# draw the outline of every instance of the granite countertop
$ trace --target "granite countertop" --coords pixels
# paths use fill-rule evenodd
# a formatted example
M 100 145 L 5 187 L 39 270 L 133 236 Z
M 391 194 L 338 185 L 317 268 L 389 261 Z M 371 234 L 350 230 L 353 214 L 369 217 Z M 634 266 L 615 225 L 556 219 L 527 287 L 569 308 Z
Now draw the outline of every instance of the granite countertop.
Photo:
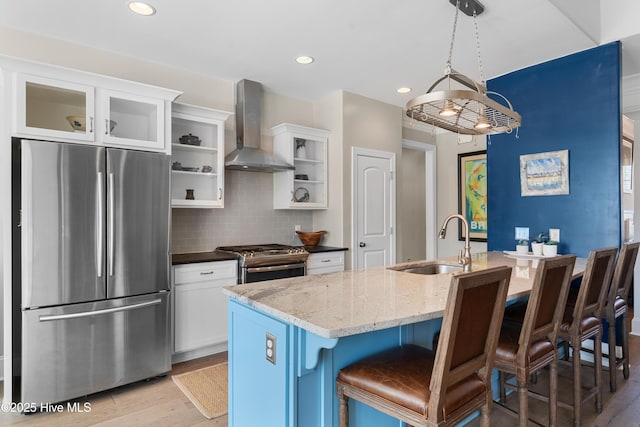
M 283 321 L 300 327 L 322 337 L 336 338 L 443 317 L 452 274 L 420 275 L 379 267 L 365 270 L 358 270 L 267 281 L 227 287 L 222 290 L 226 295 Z M 538 261 L 534 259 L 518 259 L 499 252 L 473 254 L 472 270 L 477 271 L 502 265 L 512 266 L 513 270 L 508 295 L 509 301 L 529 294 Z M 581 277 L 586 265 L 586 259 L 579 258 L 574 269 L 574 278 Z M 437 261 L 456 264 L 456 257 L 437 259 Z M 421 262 L 399 264 L 406 267 Z
M 191 263 L 197 263 L 215 261 L 236 260 L 237 256 L 229 253 L 218 251 L 210 251 L 208 252 L 185 253 L 179 254 L 172 254 L 172 265 L 186 264 Z

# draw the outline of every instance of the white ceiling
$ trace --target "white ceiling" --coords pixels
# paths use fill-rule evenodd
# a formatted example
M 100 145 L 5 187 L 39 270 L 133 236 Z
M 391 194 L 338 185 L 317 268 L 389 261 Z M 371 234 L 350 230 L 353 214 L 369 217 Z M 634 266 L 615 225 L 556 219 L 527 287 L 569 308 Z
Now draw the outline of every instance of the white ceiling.
M 318 0 L 243 0 L 223 1 L 201 0 L 149 0 L 157 9 L 157 15 L 142 18 L 128 11 L 127 0 L 0 0 L 0 25 L 206 74 L 232 81 L 246 78 L 262 82 L 268 90 L 303 100 L 315 100 L 329 92 L 342 89 L 403 107 L 410 98 L 426 91 L 443 72 L 448 53 L 455 8 L 446 0 L 376 0 L 372 1 Z M 640 33 L 636 23 L 622 30 L 622 35 L 607 30 L 607 22 L 616 22 L 616 15 L 608 12 L 602 17 L 600 0 L 481 0 L 487 10 L 478 18 L 481 55 L 486 79 L 611 41 L 598 35 L 613 34 L 623 40 L 624 75 L 640 73 Z M 452 63 L 457 70 L 479 81 L 473 19 L 460 13 Z M 621 17 L 637 6 L 637 0 L 616 0 Z M 296 64 L 293 58 L 302 54 L 313 56 L 317 60 L 307 67 Z M 411 94 L 399 95 L 394 91 L 401 86 L 413 87 Z M 609 0 L 607 10 L 614 9 Z

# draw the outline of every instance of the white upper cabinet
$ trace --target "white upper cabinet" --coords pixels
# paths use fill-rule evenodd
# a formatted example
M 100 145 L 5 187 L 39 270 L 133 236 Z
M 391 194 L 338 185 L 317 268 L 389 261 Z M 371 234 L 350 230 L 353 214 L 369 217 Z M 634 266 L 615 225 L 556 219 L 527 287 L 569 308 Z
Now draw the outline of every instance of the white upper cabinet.
M 101 90 L 100 95 L 102 102 L 102 119 L 99 124 L 101 140 L 108 145 L 122 145 L 160 151 L 165 150 L 164 107 L 164 100 L 109 90 Z
M 271 128 L 271 134 L 273 138 L 273 153 L 296 167 L 294 171 L 273 172 L 274 186 L 274 209 L 327 209 L 327 147 L 329 131 L 284 123 Z
M 40 136 L 48 138 L 66 138 L 87 141 L 95 141 L 95 91 L 94 87 L 20 73 L 16 75 L 15 87 L 16 91 L 15 122 L 16 134 Z
M 171 153 L 171 147 L 166 137 L 170 131 L 170 121 L 171 103 L 181 92 L 95 74 L 9 58 L 0 57 L 0 66 L 6 75 L 11 75 L 13 97 L 11 135 L 19 137 L 31 137 L 70 142 L 76 142 Z
M 184 104 L 174 103 L 172 109 L 172 208 L 224 208 L 224 187 L 225 121 L 232 113 Z

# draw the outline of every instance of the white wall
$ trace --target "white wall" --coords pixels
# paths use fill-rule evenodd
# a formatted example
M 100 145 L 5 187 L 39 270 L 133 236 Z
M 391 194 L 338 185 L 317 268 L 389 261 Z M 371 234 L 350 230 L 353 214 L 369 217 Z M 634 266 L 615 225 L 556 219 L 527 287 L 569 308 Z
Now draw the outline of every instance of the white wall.
M 182 91 L 184 94 L 177 99 L 180 102 L 214 108 L 226 111 L 234 111 L 234 82 L 207 75 L 192 72 L 185 69 L 146 62 L 141 60 L 62 41 L 0 27 L 0 54 L 18 57 L 60 66 L 87 71 Z
M 637 139 L 636 135 L 640 135 L 640 111 L 634 111 L 636 112 L 624 114 L 630 119 L 634 121 L 634 148 L 633 171 L 634 210 L 634 222 L 639 227 L 635 231 L 634 241 L 638 241 L 638 236 L 640 236 L 640 156 L 635 145 Z M 633 291 L 635 307 L 640 307 L 640 259 L 637 259 L 634 270 L 634 276 Z M 640 316 L 633 316 L 631 327 L 631 333 L 635 335 L 640 335 Z
M 426 233 L 425 152 L 417 150 L 402 148 L 402 156 L 398 165 L 398 179 L 401 184 L 398 185 L 398 191 L 403 201 L 402 205 L 398 205 L 397 246 L 397 262 L 404 262 L 426 259 Z
M 402 108 L 344 91 L 343 102 L 343 178 L 343 202 L 342 221 L 345 246 L 352 247 L 351 211 L 352 207 L 351 176 L 352 148 L 356 147 L 383 151 L 395 153 L 397 163 L 402 156 Z M 399 186 L 403 184 L 396 178 L 396 206 L 400 207 L 404 205 L 401 196 L 398 192 Z M 347 251 L 345 258 L 345 266 L 351 266 L 351 251 Z
M 319 128 L 330 130 L 327 149 L 328 159 L 327 183 L 328 210 L 313 211 L 313 230 L 329 230 L 323 238 L 322 244 L 328 246 L 346 247 L 348 243 L 345 239 L 342 223 L 342 214 L 344 207 L 343 193 L 345 178 L 343 167 L 344 160 L 343 155 L 343 91 L 336 91 L 325 96 L 314 104 L 316 121 Z

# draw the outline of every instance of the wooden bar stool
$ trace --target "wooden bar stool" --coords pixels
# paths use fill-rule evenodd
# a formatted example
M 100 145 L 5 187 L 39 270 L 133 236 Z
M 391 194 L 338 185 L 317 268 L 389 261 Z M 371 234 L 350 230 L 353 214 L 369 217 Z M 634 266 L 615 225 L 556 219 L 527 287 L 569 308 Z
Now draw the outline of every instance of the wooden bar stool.
M 500 402 L 506 403 L 506 373 L 516 376 L 519 403 L 519 426 L 524 427 L 528 425 L 528 382 L 530 375 L 546 366 L 550 366 L 549 396 L 548 400 L 549 404 L 549 426 L 557 426 L 557 371 L 558 357 L 556 340 L 558 332 L 563 316 L 576 257 L 572 254 L 541 260 L 536 270 L 533 285 L 525 310 L 519 314 L 511 313 L 513 321 L 505 320 L 502 325 L 493 366 L 499 371 Z M 540 396 L 532 394 L 533 398 Z
M 627 304 L 628 296 L 633 279 L 633 273 L 638 251 L 640 246 L 640 242 L 628 243 L 623 245 L 618 256 L 604 312 L 608 325 L 608 352 L 610 383 L 610 388 L 611 392 L 615 392 L 617 388 L 617 369 L 622 365 L 624 378 L 628 379 L 629 375 L 628 314 L 628 306 Z M 616 350 L 616 320 L 622 316 L 621 328 L 622 344 L 622 357 L 617 359 Z
M 491 368 L 500 325 L 502 320 L 511 271 L 511 267 L 498 267 L 487 270 L 453 275 L 444 316 L 437 352 L 414 345 L 404 345 L 390 349 L 349 365 L 340 371 L 336 380 L 336 390 L 339 401 L 339 418 L 341 427 L 347 427 L 349 422 L 348 399 L 354 399 L 413 426 L 453 426 L 477 410 L 481 411 L 482 426 L 489 426 L 489 410 L 491 402 Z
M 605 248 L 590 252 L 581 285 L 577 290 L 571 288 L 569 294 L 563 322 L 560 327 L 558 338 L 564 342 L 565 356 L 568 357 L 568 345 L 573 348 L 573 405 L 559 401 L 557 405 L 573 409 L 575 426 L 581 426 L 581 406 L 588 399 L 595 398 L 595 408 L 599 414 L 602 410 L 602 392 L 601 387 L 602 365 L 602 318 L 608 289 L 610 284 L 617 248 Z M 594 341 L 594 386 L 583 392 L 581 378 L 581 362 L 580 351 L 582 342 L 592 337 Z

